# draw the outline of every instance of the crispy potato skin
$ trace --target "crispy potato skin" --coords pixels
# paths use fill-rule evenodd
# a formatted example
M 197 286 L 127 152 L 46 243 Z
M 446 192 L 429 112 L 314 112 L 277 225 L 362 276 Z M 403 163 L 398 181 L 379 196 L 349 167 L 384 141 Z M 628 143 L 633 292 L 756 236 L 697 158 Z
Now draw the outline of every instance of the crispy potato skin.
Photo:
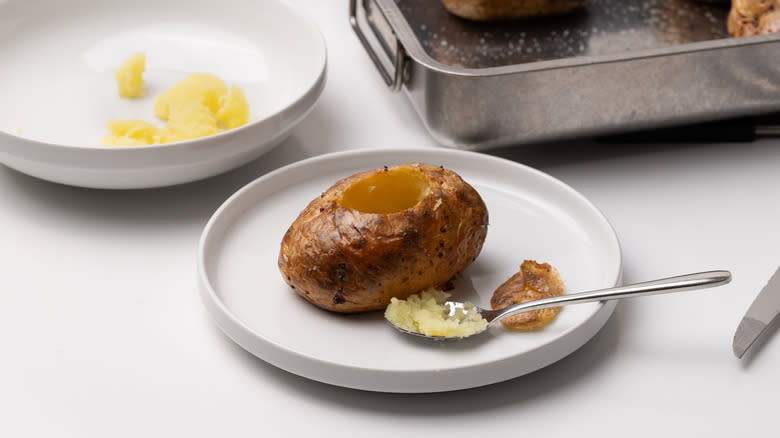
M 532 260 L 525 260 L 521 265 L 519 271 L 496 289 L 491 298 L 491 308 L 496 309 L 503 308 L 510 305 L 555 296 L 561 296 L 564 292 L 564 286 L 556 269 L 547 263 L 538 263 Z M 526 312 L 504 318 L 500 321 L 506 328 L 525 331 L 537 329 L 547 325 L 560 311 L 561 307 L 555 307 Z
M 495 20 L 550 15 L 566 13 L 582 6 L 586 0 L 442 0 L 443 5 L 449 12 L 462 18 L 479 21 Z
M 418 204 L 401 212 L 386 214 L 366 213 L 343 207 L 337 203 L 341 193 L 354 182 L 388 168 L 378 169 L 359 173 L 338 181 L 305 208 L 284 235 L 278 260 L 278 266 L 286 282 L 301 296 L 316 306 L 336 312 L 351 313 L 384 309 L 393 297 L 404 299 L 410 295 L 431 287 L 440 288 L 469 265 L 481 251 L 487 233 L 488 219 L 487 208 L 478 193 L 454 172 L 440 167 L 419 163 L 401 165 L 417 168 L 428 178 L 430 191 Z
M 780 32 L 780 0 L 733 0 L 727 23 L 729 32 L 732 37 L 738 37 L 774 33 Z

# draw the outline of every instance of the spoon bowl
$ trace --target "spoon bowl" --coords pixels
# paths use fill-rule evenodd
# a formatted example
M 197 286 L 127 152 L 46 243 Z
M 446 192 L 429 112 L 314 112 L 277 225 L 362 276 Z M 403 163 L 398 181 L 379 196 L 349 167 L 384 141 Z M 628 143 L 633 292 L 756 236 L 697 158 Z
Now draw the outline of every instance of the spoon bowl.
M 717 270 L 672 277 L 617 287 L 545 298 L 512 305 L 499 309 L 484 309 L 477 306 L 468 306 L 460 302 L 448 301 L 443 304 L 448 312 L 448 317 L 452 317 L 458 311 L 469 313 L 476 312 L 488 323 L 485 329 L 503 318 L 525 312 L 566 305 L 637 297 L 695 290 L 714 287 L 727 284 L 731 281 L 731 272 L 722 270 Z M 396 325 L 391 322 L 394 327 L 404 333 L 422 337 L 433 340 L 459 340 L 463 337 L 431 336 Z

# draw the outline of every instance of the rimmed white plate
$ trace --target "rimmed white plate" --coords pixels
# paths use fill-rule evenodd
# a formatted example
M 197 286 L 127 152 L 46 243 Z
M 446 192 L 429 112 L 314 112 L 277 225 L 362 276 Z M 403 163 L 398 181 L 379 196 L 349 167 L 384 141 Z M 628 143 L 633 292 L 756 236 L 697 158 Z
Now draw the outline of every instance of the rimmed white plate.
M 313 107 L 325 84 L 326 48 L 319 30 L 307 19 L 280 0 L 228 0 L 213 2 L 138 0 L 131 2 L 116 0 L 0 0 L 0 96 L 0 162 L 25 173 L 51 181 L 85 187 L 125 189 L 155 187 L 188 182 L 221 173 L 252 160 L 276 146 Z M 250 105 L 250 124 L 210 137 L 183 142 L 143 147 L 105 147 L 98 145 L 108 119 L 139 119 L 159 123 L 152 115 L 153 98 L 192 72 L 208 72 L 243 88 Z M 147 53 L 146 85 L 148 95 L 141 99 L 119 99 L 112 72 L 133 52 Z
M 490 226 L 482 253 L 456 282 L 456 297 L 487 305 L 493 290 L 515 272 L 524 258 L 552 263 L 559 270 L 569 292 L 616 286 L 621 272 L 621 257 L 618 240 L 608 221 L 588 200 L 565 184 L 541 172 L 510 161 L 478 153 L 442 149 L 418 150 L 368 150 L 331 154 L 308 159 L 274 171 L 245 186 L 226 201 L 211 218 L 202 235 L 199 254 L 199 281 L 202 300 L 219 327 L 233 340 L 254 355 L 282 369 L 315 380 L 341 386 L 374 391 L 411 393 L 446 391 L 486 385 L 520 376 L 559 360 L 580 347 L 602 327 L 614 309 L 614 302 L 567 306 L 553 322 L 540 331 L 528 333 L 509 332 L 498 326 L 476 337 L 454 342 L 435 342 L 399 333 L 384 321 L 381 312 L 356 315 L 342 315 L 323 311 L 307 303 L 284 283 L 276 265 L 282 235 L 303 208 L 338 179 L 363 170 L 414 161 L 430 163 L 453 169 L 478 190 L 489 208 Z

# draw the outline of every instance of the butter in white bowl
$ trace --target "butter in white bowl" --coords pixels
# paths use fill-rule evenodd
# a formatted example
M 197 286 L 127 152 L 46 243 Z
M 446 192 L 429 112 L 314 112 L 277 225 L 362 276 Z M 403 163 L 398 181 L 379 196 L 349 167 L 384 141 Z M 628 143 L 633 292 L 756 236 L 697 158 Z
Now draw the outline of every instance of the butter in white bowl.
M 206 73 L 192 73 L 155 98 L 153 110 L 155 117 L 167 122 L 164 126 L 158 127 L 146 121 L 135 119 L 112 119 L 105 124 L 110 133 L 101 137 L 101 144 L 105 146 L 134 146 L 158 144 L 182 141 L 208 136 L 246 124 L 249 119 L 249 105 L 242 89 L 236 85 L 229 87 L 217 76 Z M 146 57 L 144 53 L 135 53 L 128 58 L 115 72 L 119 96 L 125 98 L 138 98 L 144 95 L 142 88 L 144 84 L 143 75 Z
M 110 189 L 140 189 L 180 184 L 216 175 L 253 161 L 281 143 L 314 107 L 325 86 L 327 55 L 324 39 L 313 21 L 301 14 L 295 6 L 281 0 L 222 0 L 217 8 L 213 2 L 135 0 L 129 9 L 127 1 L 49 0 L 0 2 L 0 34 L 16 36 L 0 43 L 0 91 L 5 105 L 0 105 L 0 163 L 37 178 L 75 186 Z M 155 118 L 153 108 L 155 98 L 192 73 L 211 73 L 230 85 L 240 85 L 251 108 L 248 123 L 191 140 L 145 146 L 149 132 L 164 127 L 169 121 Z M 146 54 L 140 97 L 119 98 L 115 73 L 133 52 Z M 110 119 L 119 120 L 129 146 L 107 146 L 100 143 Z M 230 109 L 220 114 L 225 127 L 237 125 Z M 223 99 L 227 108 L 233 108 L 239 95 L 236 91 Z

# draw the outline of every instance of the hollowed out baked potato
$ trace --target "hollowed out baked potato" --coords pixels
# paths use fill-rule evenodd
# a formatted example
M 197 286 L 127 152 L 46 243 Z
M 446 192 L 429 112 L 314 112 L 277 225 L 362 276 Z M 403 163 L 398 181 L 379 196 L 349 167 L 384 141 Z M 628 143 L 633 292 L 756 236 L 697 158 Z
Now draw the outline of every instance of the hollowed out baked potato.
M 731 36 L 736 37 L 748 36 L 780 32 L 780 0 L 733 0 L 727 23 L 728 29 Z
M 432 287 L 442 288 L 473 261 L 481 251 L 487 233 L 488 211 L 479 194 L 454 171 L 418 162 L 360 172 L 338 181 L 304 209 L 286 232 L 281 243 L 278 266 L 286 282 L 302 297 L 319 307 L 336 312 L 350 313 L 384 309 L 393 297 L 404 299 L 410 295 Z
M 462 18 L 479 21 L 509 19 L 561 14 L 569 12 L 582 6 L 586 0 L 441 0 L 443 5 L 449 12 Z

